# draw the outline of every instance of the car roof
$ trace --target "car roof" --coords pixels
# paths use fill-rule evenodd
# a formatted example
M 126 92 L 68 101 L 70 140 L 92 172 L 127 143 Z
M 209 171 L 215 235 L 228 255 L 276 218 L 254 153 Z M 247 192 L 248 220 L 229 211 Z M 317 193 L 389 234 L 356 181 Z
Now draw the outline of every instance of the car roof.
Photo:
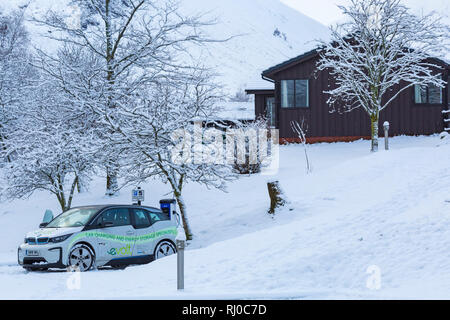
M 104 209 L 111 208 L 139 208 L 155 210 L 161 211 L 161 209 L 159 208 L 147 206 L 137 205 L 133 205 L 115 204 L 109 204 L 105 205 L 89 205 L 73 207 L 71 209 L 91 208 L 98 209 L 99 211 Z

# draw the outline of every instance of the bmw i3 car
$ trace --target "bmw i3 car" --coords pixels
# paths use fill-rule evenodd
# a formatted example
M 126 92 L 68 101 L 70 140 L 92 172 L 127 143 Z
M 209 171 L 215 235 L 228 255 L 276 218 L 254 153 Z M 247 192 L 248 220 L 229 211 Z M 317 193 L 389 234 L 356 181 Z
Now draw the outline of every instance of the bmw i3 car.
M 163 209 L 133 205 L 109 205 L 76 207 L 62 213 L 48 223 L 42 223 L 39 229 L 26 235 L 24 243 L 18 247 L 18 263 L 28 270 L 45 270 L 49 268 L 65 268 L 71 265 L 83 272 L 95 267 L 109 266 L 115 268 L 122 268 L 134 264 L 144 264 L 169 255 L 176 252 L 177 219 L 171 210 L 165 210 L 168 206 L 164 203 Z

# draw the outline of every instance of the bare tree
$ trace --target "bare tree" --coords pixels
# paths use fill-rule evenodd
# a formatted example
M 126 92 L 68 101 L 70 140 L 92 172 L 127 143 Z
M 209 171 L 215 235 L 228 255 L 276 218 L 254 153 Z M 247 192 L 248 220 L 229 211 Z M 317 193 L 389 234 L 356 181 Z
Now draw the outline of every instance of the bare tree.
M 308 154 L 307 149 L 307 142 L 306 135 L 308 128 L 307 130 L 307 125 L 304 118 L 300 123 L 297 121 L 291 121 L 291 127 L 294 132 L 298 137 L 300 141 L 300 142 L 303 146 L 305 155 L 306 165 L 306 172 L 308 173 L 312 172 L 312 168 L 310 163 Z
M 367 112 L 371 121 L 372 151 L 378 151 L 378 124 L 380 112 L 386 108 L 403 92 L 414 85 L 444 87 L 445 83 L 442 79 L 441 73 L 434 71 L 442 68 L 430 60 L 430 56 L 438 56 L 447 50 L 448 44 L 449 27 L 441 23 L 441 19 L 434 13 L 422 16 L 416 16 L 410 13 L 409 9 L 402 5 L 399 0 L 351 0 L 349 7 L 339 6 L 349 21 L 331 28 L 332 38 L 331 43 L 323 43 L 323 48 L 318 65 L 318 70 L 329 70 L 331 75 L 336 81 L 336 88 L 326 92 L 331 96 L 328 101 L 332 106 L 336 103 L 345 103 L 344 110 L 349 111 L 360 107 Z

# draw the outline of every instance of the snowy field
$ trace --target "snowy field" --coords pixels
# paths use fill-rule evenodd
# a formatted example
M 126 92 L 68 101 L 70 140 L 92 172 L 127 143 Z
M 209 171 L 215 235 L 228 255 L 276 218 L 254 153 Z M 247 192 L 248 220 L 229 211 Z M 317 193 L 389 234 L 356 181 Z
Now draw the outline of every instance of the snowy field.
M 46 209 L 58 210 L 56 199 L 45 193 L 37 193 L 28 200 L 0 203 L 0 299 L 167 299 L 273 298 L 306 299 L 450 299 L 450 143 L 443 144 L 437 137 L 396 137 L 391 142 L 391 150 L 370 154 L 368 140 L 349 143 L 319 144 L 308 146 L 314 172 L 306 175 L 302 146 L 294 145 L 281 147 L 281 167 L 277 177 L 292 203 L 273 218 L 266 214 L 269 204 L 265 176 L 247 176 L 229 185 L 228 193 L 205 189 L 196 185 L 187 185 L 186 197 L 195 238 L 186 252 L 186 291 L 181 293 L 176 292 L 176 257 L 172 256 L 147 265 L 130 267 L 125 270 L 97 270 L 81 274 L 80 290 L 69 290 L 66 284 L 70 274 L 65 272 L 27 272 L 17 265 L 16 250 L 26 232 L 37 228 Z M 130 202 L 130 189 L 123 189 L 117 198 L 107 199 L 101 196 L 104 190 L 103 179 L 94 179 L 89 192 L 77 196 L 74 205 Z M 151 182 L 143 187 L 147 192 L 147 205 L 157 205 L 159 199 L 167 196 L 169 188 L 157 182 Z M 373 275 L 366 272 L 370 266 L 379 272 L 379 290 L 370 285 Z

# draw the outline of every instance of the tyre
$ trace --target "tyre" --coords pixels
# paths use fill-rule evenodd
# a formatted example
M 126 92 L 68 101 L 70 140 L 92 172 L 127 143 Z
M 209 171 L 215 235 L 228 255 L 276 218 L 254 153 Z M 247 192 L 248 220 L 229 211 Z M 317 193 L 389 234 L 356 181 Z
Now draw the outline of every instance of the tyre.
M 69 256 L 69 266 L 76 268 L 78 268 L 80 272 L 84 272 L 89 270 L 93 267 L 95 259 L 95 255 L 90 247 L 84 244 L 76 244 L 71 250 Z
M 163 258 L 172 254 L 176 253 L 176 249 L 173 243 L 167 240 L 164 240 L 160 242 L 155 249 L 155 253 L 154 254 L 155 260 L 158 259 Z

